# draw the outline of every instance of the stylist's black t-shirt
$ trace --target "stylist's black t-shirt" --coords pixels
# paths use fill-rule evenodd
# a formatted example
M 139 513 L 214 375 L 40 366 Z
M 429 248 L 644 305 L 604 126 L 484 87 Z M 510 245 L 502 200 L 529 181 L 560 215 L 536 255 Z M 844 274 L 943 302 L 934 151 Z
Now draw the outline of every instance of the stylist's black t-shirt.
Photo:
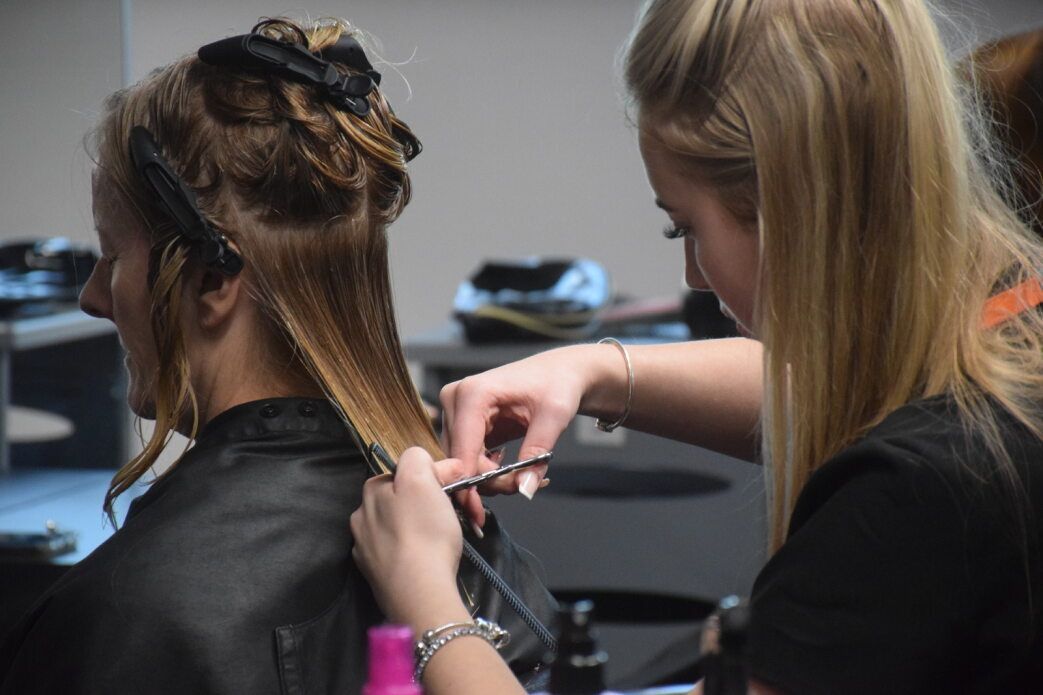
M 1028 504 L 1019 506 L 994 458 L 985 451 L 980 436 L 963 429 L 949 400 L 934 399 L 900 408 L 863 439 L 817 470 L 798 498 L 787 540 L 758 576 L 753 593 L 753 623 L 750 636 L 752 674 L 757 679 L 792 694 L 833 693 L 1043 693 L 1043 574 L 1039 555 L 1043 542 L 1043 443 L 1005 414 L 1000 428 Z

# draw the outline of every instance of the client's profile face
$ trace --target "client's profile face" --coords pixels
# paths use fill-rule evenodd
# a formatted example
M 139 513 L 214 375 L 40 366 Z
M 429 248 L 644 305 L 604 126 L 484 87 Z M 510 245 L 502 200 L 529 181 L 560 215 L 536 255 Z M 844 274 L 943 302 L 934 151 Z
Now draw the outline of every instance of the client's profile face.
M 93 212 L 102 256 L 79 296 L 81 309 L 90 315 L 111 320 L 115 325 L 121 342 L 126 352 L 126 365 L 129 375 L 128 402 L 133 413 L 149 419 L 155 416 L 152 389 L 158 361 L 150 323 L 150 295 L 147 285 L 147 279 L 150 242 L 146 232 L 109 176 L 100 169 L 94 173 L 92 184 Z

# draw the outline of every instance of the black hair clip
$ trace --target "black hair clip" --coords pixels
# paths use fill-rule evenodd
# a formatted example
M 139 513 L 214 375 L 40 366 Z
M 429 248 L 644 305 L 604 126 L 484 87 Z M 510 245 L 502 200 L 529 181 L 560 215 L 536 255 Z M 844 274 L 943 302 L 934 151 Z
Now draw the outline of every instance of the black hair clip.
M 367 97 L 380 82 L 381 74 L 373 69 L 360 45 L 351 36 L 342 36 L 335 45 L 326 49 L 325 54 L 360 73 L 343 77 L 330 61 L 311 53 L 303 46 L 278 40 L 256 33 L 252 33 L 228 38 L 205 45 L 198 50 L 199 59 L 210 65 L 229 66 L 269 71 L 286 78 L 314 85 L 322 89 L 330 100 L 358 116 L 366 116 L 370 109 Z
M 192 242 L 200 244 L 202 259 L 208 266 L 214 267 L 224 274 L 231 276 L 240 272 L 243 266 L 242 258 L 230 248 L 227 238 L 209 225 L 199 209 L 195 194 L 180 178 L 161 154 L 159 146 L 149 131 L 140 125 L 131 129 L 129 145 L 133 162 L 143 181 L 157 196 L 162 206 L 173 219 L 182 234 Z
M 343 63 L 355 71 L 368 76 L 373 80 L 375 86 L 379 86 L 381 81 L 381 74 L 373 68 L 364 50 L 357 40 L 348 34 L 340 35 L 336 43 L 319 51 L 319 56 L 327 61 Z
M 348 35 L 342 35 L 336 43 L 321 50 L 319 55 L 328 60 L 342 63 L 357 71 L 370 76 L 374 81 L 376 86 L 380 86 L 381 74 L 373 69 L 361 45 L 352 37 Z M 407 162 L 415 158 L 422 150 L 422 145 L 419 139 L 407 128 L 394 125 L 392 131 L 395 138 L 403 145 L 405 158 Z

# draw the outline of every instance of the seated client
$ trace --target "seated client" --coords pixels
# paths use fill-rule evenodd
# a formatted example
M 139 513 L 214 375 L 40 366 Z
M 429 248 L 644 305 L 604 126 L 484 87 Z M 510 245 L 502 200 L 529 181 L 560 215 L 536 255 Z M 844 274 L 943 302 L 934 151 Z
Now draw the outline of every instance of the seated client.
M 369 447 L 377 442 L 393 457 L 417 443 L 439 457 L 438 444 L 404 363 L 392 308 L 386 232 L 411 197 L 407 164 L 421 145 L 388 105 L 365 53 L 342 22 L 326 21 L 303 27 L 282 19 L 264 21 L 250 34 L 210 44 L 111 97 L 94 137 L 93 206 L 102 255 L 80 298 L 84 312 L 113 321 L 127 353 L 130 408 L 156 424 L 145 449 L 115 475 L 105 501 L 106 508 L 154 465 L 174 431 L 187 435 L 192 445 L 131 507 L 122 528 L 48 590 L 0 648 L 0 693 L 356 693 L 365 679 L 365 629 L 382 620 L 368 587 L 354 568 L 345 532 L 373 460 Z M 474 542 L 546 619 L 550 598 L 501 536 Z M 475 609 L 509 626 L 515 619 L 489 585 L 464 571 L 460 589 Z M 504 656 L 521 674 L 537 671 L 545 648 L 519 630 Z

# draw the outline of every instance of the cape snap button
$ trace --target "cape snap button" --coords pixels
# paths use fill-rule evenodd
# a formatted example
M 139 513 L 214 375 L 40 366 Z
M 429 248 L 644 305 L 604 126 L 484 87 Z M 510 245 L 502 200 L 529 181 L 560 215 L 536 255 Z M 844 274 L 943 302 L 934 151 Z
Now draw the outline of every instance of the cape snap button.
M 314 404 L 310 402 L 305 401 L 299 405 L 298 410 L 301 415 L 308 417 L 314 416 L 316 412 L 316 408 Z
M 260 415 L 265 418 L 271 418 L 276 417 L 280 413 L 280 409 L 276 405 L 272 404 L 265 404 L 260 411 Z

